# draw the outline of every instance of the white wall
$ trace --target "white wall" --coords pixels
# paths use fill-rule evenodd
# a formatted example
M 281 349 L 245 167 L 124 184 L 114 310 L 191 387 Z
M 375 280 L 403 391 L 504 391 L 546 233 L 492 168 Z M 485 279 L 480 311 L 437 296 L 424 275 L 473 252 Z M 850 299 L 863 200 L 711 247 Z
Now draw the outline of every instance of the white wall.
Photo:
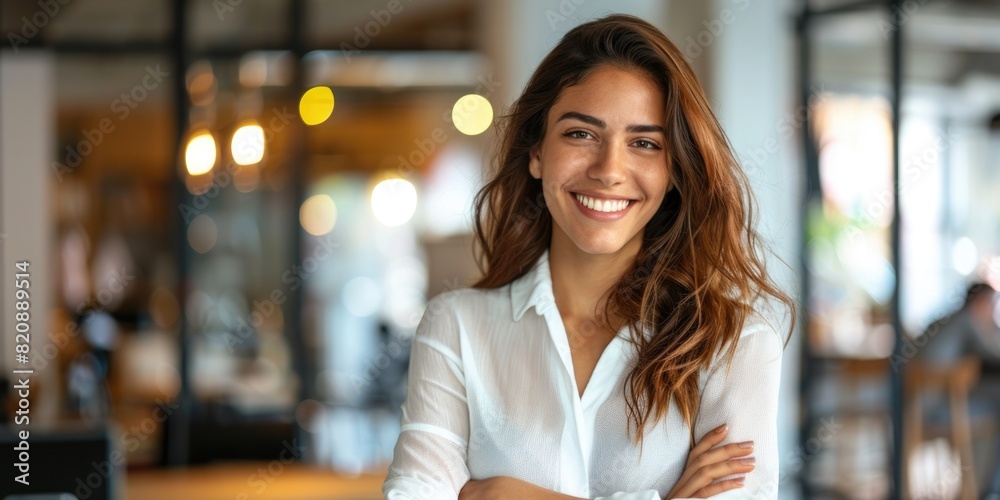
M 661 0 L 636 0 L 625 2 L 610 0 L 515 0 L 503 1 L 481 0 L 478 20 L 480 39 L 479 46 L 483 48 L 495 65 L 495 75 L 502 83 L 498 94 L 500 99 L 491 99 L 495 106 L 508 106 L 519 95 L 531 74 L 545 56 L 573 26 L 614 13 L 624 13 L 636 15 L 661 26 L 666 12 L 666 3 Z
M 0 310 L 0 329 L 2 336 L 0 355 L 0 367 L 8 377 L 12 370 L 31 367 L 15 362 L 14 279 L 16 261 L 26 260 L 30 262 L 30 350 L 27 355 L 35 362 L 47 353 L 42 349 L 49 341 L 49 323 L 56 272 L 51 267 L 54 261 L 50 255 L 52 246 L 51 187 L 53 177 L 51 167 L 55 128 L 54 99 L 54 56 L 44 52 L 22 50 L 17 54 L 7 50 L 0 54 L 0 147 L 0 276 L 2 303 Z M 32 425 L 46 413 L 51 414 L 58 401 L 58 393 L 43 390 L 41 386 L 56 387 L 51 382 L 56 375 L 55 362 L 49 362 L 46 369 L 37 369 L 30 379 L 32 403 L 30 416 Z
M 714 108 L 753 185 L 759 205 L 759 231 L 775 252 L 788 266 L 774 258 L 768 264 L 772 275 L 784 289 L 798 299 L 798 258 L 802 172 L 799 143 L 802 124 L 794 118 L 799 105 L 799 90 L 796 83 L 795 46 L 792 18 L 793 12 L 787 1 L 759 0 L 712 0 L 712 16 L 700 23 L 712 36 L 702 35 L 702 40 L 713 39 L 709 48 L 712 57 L 711 78 L 706 85 Z M 799 358 L 803 317 L 799 319 L 799 327 L 785 350 L 779 413 L 779 447 L 782 458 L 782 474 L 794 477 L 793 464 L 798 447 L 798 404 Z M 782 496 L 789 494 L 790 481 L 783 486 Z

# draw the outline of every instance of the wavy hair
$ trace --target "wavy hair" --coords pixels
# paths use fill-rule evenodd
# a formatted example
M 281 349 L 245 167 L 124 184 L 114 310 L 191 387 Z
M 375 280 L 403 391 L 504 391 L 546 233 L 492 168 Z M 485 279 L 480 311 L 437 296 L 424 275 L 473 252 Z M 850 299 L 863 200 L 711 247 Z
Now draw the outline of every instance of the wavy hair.
M 692 433 L 699 403 L 699 371 L 710 367 L 722 350 L 730 363 L 744 323 L 763 299 L 775 299 L 787 306 L 794 325 L 795 303 L 767 276 L 762 242 L 755 230 L 754 202 L 746 179 L 694 73 L 676 45 L 651 24 L 631 15 L 615 14 L 577 26 L 568 32 L 533 73 L 520 97 L 498 121 L 499 138 L 488 181 L 475 197 L 476 260 L 483 275 L 473 288 L 499 288 L 526 274 L 549 245 L 553 221 L 545 205 L 540 181 L 529 175 L 529 153 L 545 136 L 547 113 L 563 89 L 578 83 L 599 66 L 608 65 L 642 73 L 654 81 L 664 94 L 667 164 L 673 185 L 646 228 L 634 266 L 606 293 L 604 321 L 610 326 L 611 314 L 629 323 L 638 355 L 624 386 L 629 426 L 635 425 L 635 442 L 641 446 L 645 424 L 665 417 L 672 398 Z

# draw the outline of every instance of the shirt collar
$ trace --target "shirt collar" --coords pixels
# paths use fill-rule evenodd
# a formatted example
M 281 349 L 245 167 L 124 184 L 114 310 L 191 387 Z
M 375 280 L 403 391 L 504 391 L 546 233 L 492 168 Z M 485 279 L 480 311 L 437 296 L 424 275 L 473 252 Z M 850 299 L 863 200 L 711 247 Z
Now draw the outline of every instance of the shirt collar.
M 549 262 L 549 250 L 546 248 L 531 269 L 525 274 L 512 282 L 510 290 L 513 320 L 518 322 L 529 308 L 534 307 L 536 314 L 543 315 L 554 303 L 554 299 Z
M 555 306 L 555 302 L 550 271 L 549 258 L 549 249 L 546 249 L 528 272 L 511 283 L 510 293 L 513 319 L 517 323 L 529 308 L 534 307 L 537 315 L 542 316 L 551 308 Z M 623 338 L 628 335 L 630 329 L 627 325 L 619 332 L 618 336 Z M 643 333 L 647 339 L 651 338 L 653 332 L 647 328 Z

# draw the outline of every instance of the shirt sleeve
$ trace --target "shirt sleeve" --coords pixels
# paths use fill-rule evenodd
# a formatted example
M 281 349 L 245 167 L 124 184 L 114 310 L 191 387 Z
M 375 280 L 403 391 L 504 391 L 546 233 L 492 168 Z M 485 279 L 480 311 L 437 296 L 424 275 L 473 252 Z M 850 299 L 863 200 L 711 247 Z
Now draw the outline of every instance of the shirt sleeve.
M 406 398 L 401 408 L 402 412 L 400 433 L 382 490 L 386 500 L 409 499 L 457 499 L 459 493 L 470 477 L 466 461 L 469 430 L 469 419 L 463 366 L 460 355 L 459 330 L 454 308 L 455 292 L 447 292 L 430 300 L 417 328 L 412 345 Z
M 743 488 L 728 491 L 710 498 L 719 500 L 733 498 L 776 499 L 778 495 L 779 469 L 777 422 L 778 395 L 780 384 L 782 352 L 785 344 L 775 329 L 756 315 L 748 319 L 737 345 L 731 365 L 727 368 L 726 357 L 720 356 L 708 374 L 702 390 L 700 407 L 695 426 L 695 439 L 699 440 L 713 429 L 723 424 L 729 424 L 728 436 L 720 445 L 754 440 L 755 469 L 746 475 L 746 481 Z

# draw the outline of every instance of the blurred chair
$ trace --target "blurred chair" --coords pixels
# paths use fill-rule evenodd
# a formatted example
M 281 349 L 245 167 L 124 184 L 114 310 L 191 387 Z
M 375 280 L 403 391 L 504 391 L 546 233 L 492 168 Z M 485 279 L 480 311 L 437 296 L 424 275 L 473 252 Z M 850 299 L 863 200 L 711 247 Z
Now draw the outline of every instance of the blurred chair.
M 871 391 L 872 387 L 889 379 L 889 361 L 885 358 L 843 358 L 840 362 L 841 379 L 839 399 L 843 402 L 839 412 L 847 438 L 840 441 L 846 445 L 837 455 L 837 477 L 843 478 L 861 479 L 863 485 L 851 485 L 852 492 L 840 491 L 845 495 L 867 498 L 876 498 L 887 494 L 888 475 L 870 473 L 867 477 L 859 478 L 859 459 L 868 460 L 879 454 L 887 457 L 891 450 L 892 426 L 888 401 L 877 396 L 883 390 Z M 881 434 L 885 438 L 874 442 L 865 439 L 866 434 L 871 435 L 873 430 L 875 435 Z M 882 450 L 877 449 L 879 445 L 884 446 Z M 888 468 L 888 457 L 884 466 Z
M 979 379 L 981 363 L 980 358 L 962 357 L 956 364 L 945 366 L 911 360 L 905 371 L 905 418 L 904 431 L 905 459 L 904 472 L 909 470 L 908 464 L 927 436 L 947 436 L 958 453 L 961 463 L 961 499 L 978 499 L 976 476 L 973 455 L 973 439 L 992 439 L 995 431 L 992 418 L 970 418 L 969 392 Z M 932 411 L 925 414 L 926 397 L 943 394 L 947 399 L 947 412 Z M 907 474 L 904 480 L 908 497 L 913 497 L 912 484 Z

